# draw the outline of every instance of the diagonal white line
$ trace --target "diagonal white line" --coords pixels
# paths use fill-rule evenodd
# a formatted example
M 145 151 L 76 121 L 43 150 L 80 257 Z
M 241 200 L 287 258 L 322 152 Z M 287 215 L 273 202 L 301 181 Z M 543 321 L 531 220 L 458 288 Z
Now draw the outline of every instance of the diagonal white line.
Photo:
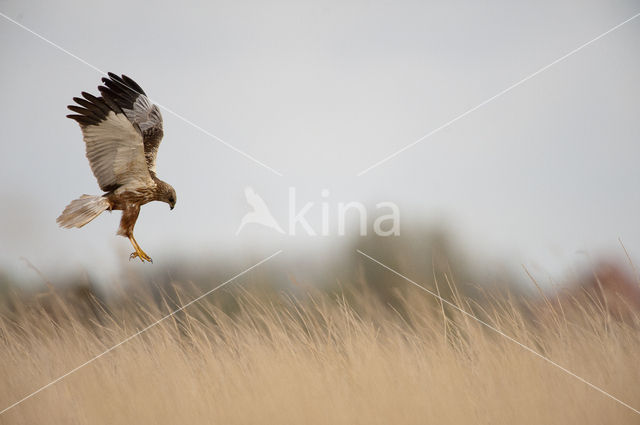
M 106 350 L 57 378 L 33 392 L 0 411 L 0 415 L 6 412 L 32 397 L 86 366 L 122 345 L 157 325 L 166 319 L 172 316 L 224 286 L 232 281 L 280 254 L 283 250 L 279 250 L 273 254 L 241 272 L 191 301 L 168 314 L 160 319 L 128 337 L 124 340 Z
M 556 367 L 597 391 L 624 406 L 636 413 L 640 415 L 640 411 L 610 394 L 597 386 L 591 383 L 562 366 L 508 335 L 491 325 L 443 298 L 437 294 L 412 280 L 390 267 L 370 256 L 358 249 L 355 249 L 358 253 L 381 266 L 440 300 L 442 302 L 457 310 L 507 339 L 540 358 Z
M 267 165 L 251 155 L 236 147 L 179 114 L 157 102 L 153 101 L 160 108 L 179 119 L 232 150 L 263 167 L 282 178 L 282 173 Z M 50 45 L 105 76 L 108 76 L 108 74 L 95 66 L 74 54 L 59 45 L 36 32 L 13 19 L 1 12 L 0 11 L 0 16 L 11 22 Z
M 640 16 L 640 12 L 596 37 L 578 47 L 515 83 L 493 96 L 480 103 L 440 126 L 432 130 L 418 139 L 391 154 L 359 172 L 357 175 L 359 177 L 379 166 L 428 138 L 453 124 L 459 120 L 479 109 L 496 99 L 507 93 L 557 64 L 561 62 L 626 24 Z

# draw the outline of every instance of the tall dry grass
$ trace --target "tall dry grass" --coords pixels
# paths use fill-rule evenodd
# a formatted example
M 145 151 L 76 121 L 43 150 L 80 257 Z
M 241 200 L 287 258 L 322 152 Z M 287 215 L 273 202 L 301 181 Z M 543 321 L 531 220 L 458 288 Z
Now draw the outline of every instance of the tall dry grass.
M 332 294 L 310 291 L 296 295 L 254 295 L 253 290 L 221 290 L 129 341 L 1 415 L 1 424 L 423 424 L 606 424 L 640 423 L 639 415 L 448 306 L 437 303 L 430 294 L 408 287 L 399 293 L 391 308 L 363 286 Z M 196 295 L 196 289 L 179 289 L 173 296 L 157 297 L 140 291 L 106 307 L 97 302 L 78 302 L 50 293 L 33 302 L 13 301 L 0 322 L 0 410 L 121 341 Z M 532 302 L 524 303 L 504 295 L 488 295 L 485 303 L 477 303 L 454 296 L 450 299 L 465 310 L 472 311 L 502 331 L 634 407 L 640 409 L 640 328 L 636 314 L 612 315 L 596 301 Z

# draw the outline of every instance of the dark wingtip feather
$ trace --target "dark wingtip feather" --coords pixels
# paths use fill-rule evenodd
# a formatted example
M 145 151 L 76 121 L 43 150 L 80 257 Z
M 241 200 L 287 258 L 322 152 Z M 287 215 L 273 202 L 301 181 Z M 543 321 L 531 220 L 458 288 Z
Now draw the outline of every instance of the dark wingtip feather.
M 142 94 L 146 96 L 146 94 L 143 90 L 134 80 L 127 76 L 123 74 L 122 76 L 122 80 L 131 88 L 138 92 L 138 93 Z
M 120 109 L 112 109 L 110 104 L 106 102 L 102 97 L 98 97 L 86 92 L 81 92 L 83 98 L 75 97 L 72 99 L 78 104 L 68 105 L 67 108 L 77 114 L 69 117 L 85 125 L 98 124 L 106 118 L 111 110 L 113 110 L 117 113 Z M 78 117 L 84 117 L 82 120 Z
M 66 117 L 74 120 L 80 124 L 81 126 L 85 126 L 92 125 L 93 121 L 89 118 L 83 115 L 69 114 L 70 115 L 66 115 Z
M 91 111 L 88 109 L 75 105 L 68 105 L 67 108 L 72 111 L 82 115 L 89 116 L 94 116 L 95 114 Z M 98 118 L 99 119 L 100 118 L 96 116 L 96 118 Z
M 115 94 L 108 88 L 100 85 L 99 90 L 106 105 L 112 110 L 117 113 L 121 113 L 123 112 Z
M 112 73 L 108 73 L 110 78 L 102 78 L 103 85 L 99 86 L 98 88 L 104 99 L 110 101 L 114 104 L 117 104 L 120 108 L 133 109 L 135 102 L 139 95 L 144 95 L 143 91 L 136 83 L 131 80 L 124 81 L 122 78 Z
M 112 73 L 108 73 L 110 80 L 104 81 L 107 82 L 114 82 L 119 84 L 117 85 L 121 85 L 127 87 L 126 83 L 125 83 L 121 77 L 117 75 Z
M 117 91 L 119 88 L 123 91 L 129 91 L 135 94 L 141 94 L 146 96 L 146 94 L 139 84 L 138 84 L 131 78 L 123 74 L 120 76 L 112 72 L 108 72 L 107 74 L 109 78 L 104 77 L 101 79 L 103 83 L 112 89 Z
M 83 91 L 82 93 L 81 91 L 82 96 L 87 100 L 91 102 L 94 102 L 99 101 L 98 98 L 91 94 Z

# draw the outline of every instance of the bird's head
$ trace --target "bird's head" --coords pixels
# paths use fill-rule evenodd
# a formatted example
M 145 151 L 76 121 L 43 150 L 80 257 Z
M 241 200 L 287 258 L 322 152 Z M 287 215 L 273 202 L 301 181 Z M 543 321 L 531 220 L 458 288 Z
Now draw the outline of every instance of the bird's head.
M 170 185 L 166 183 L 161 181 L 159 184 L 161 190 L 160 195 L 158 200 L 165 202 L 169 205 L 172 211 L 174 207 L 177 199 L 176 190 Z
M 170 190 L 168 195 L 167 202 L 169 205 L 172 211 L 175 206 L 175 204 L 177 200 L 177 196 L 175 191 L 173 187 L 170 187 Z

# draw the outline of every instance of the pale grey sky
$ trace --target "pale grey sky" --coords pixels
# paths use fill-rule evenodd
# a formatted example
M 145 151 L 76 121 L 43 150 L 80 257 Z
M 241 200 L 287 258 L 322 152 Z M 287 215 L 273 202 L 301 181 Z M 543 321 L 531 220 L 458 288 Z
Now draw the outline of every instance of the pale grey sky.
M 142 2 L 33 2 L 1 0 L 0 11 L 100 69 L 130 75 L 155 100 L 284 174 L 280 178 L 164 111 L 165 137 L 159 153 L 158 174 L 178 190 L 178 202 L 175 211 L 160 203 L 144 206 L 135 236 L 158 264 L 189 254 L 200 258 L 242 255 L 250 250 L 269 254 L 279 248 L 320 247 L 326 251 L 342 243 L 336 238 L 283 237 L 262 229 L 247 228 L 238 238 L 234 234 L 245 211 L 244 187 L 250 185 L 265 199 L 277 219 L 287 222 L 287 188 L 295 185 L 300 201 L 319 201 L 322 188 L 331 190 L 330 201 L 395 202 L 401 207 L 403 222 L 446 220 L 461 244 L 491 260 L 502 260 L 557 272 L 579 260 L 584 250 L 596 256 L 619 252 L 619 236 L 636 259 L 640 259 L 640 171 L 640 17 L 363 176 L 355 174 L 640 11 L 637 1 L 437 2 L 270 2 L 250 1 L 162 2 L 152 7 Z M 0 148 L 0 266 L 14 273 L 26 270 L 19 258 L 24 256 L 44 271 L 85 269 L 97 273 L 114 271 L 131 250 L 126 239 L 115 236 L 120 213 L 106 214 L 80 230 L 58 230 L 54 220 L 68 202 L 84 193 L 100 193 L 86 161 L 79 126 L 65 117 L 71 98 L 83 91 L 95 92 L 101 75 L 0 16 L 0 114 L 2 118 Z M 318 223 L 318 205 L 310 217 Z

